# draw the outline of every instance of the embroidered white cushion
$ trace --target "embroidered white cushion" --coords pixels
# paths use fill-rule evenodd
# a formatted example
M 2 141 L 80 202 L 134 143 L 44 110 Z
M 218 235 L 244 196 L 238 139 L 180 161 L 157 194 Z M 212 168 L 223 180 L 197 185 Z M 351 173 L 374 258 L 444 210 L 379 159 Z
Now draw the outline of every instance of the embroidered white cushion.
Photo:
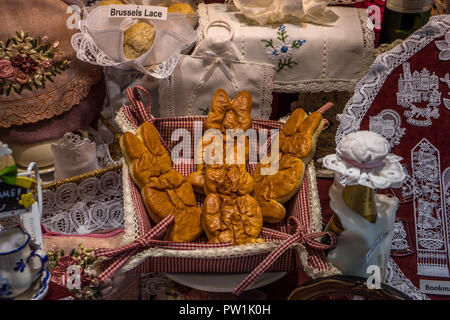
M 239 50 L 242 57 L 246 62 L 270 63 L 275 65 L 274 92 L 314 92 L 340 90 L 345 91 L 353 91 L 358 80 L 363 77 L 373 61 L 374 32 L 367 27 L 368 12 L 364 9 L 341 7 L 329 7 L 340 18 L 334 23 L 326 26 L 308 23 L 297 25 L 287 23 L 281 26 L 276 25 L 268 26 L 251 25 L 240 12 L 228 10 L 226 4 L 199 4 L 199 16 L 200 26 L 198 30 L 199 39 L 204 38 L 204 27 L 213 20 L 224 20 L 233 26 L 235 34 L 232 41 Z M 208 33 L 213 37 L 222 32 L 221 27 L 213 27 Z

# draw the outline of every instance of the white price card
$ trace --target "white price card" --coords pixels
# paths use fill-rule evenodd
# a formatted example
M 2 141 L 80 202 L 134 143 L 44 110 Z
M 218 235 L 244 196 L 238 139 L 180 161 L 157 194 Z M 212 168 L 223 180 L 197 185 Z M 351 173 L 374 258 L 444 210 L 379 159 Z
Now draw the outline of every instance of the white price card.
M 108 17 L 113 18 L 133 18 L 140 19 L 138 18 L 147 19 L 152 19 L 167 20 L 168 7 L 154 6 L 128 5 L 112 5 L 108 7 L 109 9 Z

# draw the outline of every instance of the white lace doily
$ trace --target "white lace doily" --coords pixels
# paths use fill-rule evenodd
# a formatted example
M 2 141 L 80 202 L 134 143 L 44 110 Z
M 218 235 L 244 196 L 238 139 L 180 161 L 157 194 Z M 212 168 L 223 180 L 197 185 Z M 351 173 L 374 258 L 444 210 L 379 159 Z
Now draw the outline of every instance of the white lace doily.
M 78 184 L 74 183 L 65 183 L 54 190 L 43 190 L 43 217 L 42 222 L 47 229 L 54 232 L 65 234 L 85 234 L 115 228 L 119 228 L 124 226 L 123 215 L 122 178 L 120 172 L 108 171 L 99 178 L 95 177 L 87 178 Z

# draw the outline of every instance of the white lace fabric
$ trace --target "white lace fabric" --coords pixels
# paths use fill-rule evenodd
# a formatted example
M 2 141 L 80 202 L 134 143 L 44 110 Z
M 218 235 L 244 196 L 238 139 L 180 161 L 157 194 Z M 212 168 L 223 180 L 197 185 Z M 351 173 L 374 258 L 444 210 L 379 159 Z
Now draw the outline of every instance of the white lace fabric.
M 155 38 L 152 47 L 145 53 L 136 59 L 130 60 L 123 55 L 123 37 L 124 31 L 139 21 L 138 19 L 124 18 L 108 18 L 108 6 L 99 6 L 85 10 L 83 18 L 80 24 L 80 32 L 72 36 L 72 46 L 76 52 L 78 59 L 95 65 L 106 66 L 113 66 L 117 68 L 126 70 L 133 69 L 156 78 L 161 79 L 168 77 L 173 71 L 179 60 L 181 52 L 192 47 L 196 40 L 196 33 L 188 21 L 182 13 L 168 13 L 168 20 L 150 20 L 156 31 Z
M 114 171 L 108 171 L 100 177 L 91 177 L 84 180 L 78 184 L 73 182 L 63 184 L 54 190 L 43 190 L 43 215 L 42 222 L 47 229 L 53 232 L 64 234 L 86 234 L 124 227 L 123 216 L 123 202 L 121 173 Z
M 436 39 L 443 36 L 450 27 L 450 18 L 448 16 L 435 16 L 430 18 L 430 22 L 399 45 L 388 51 L 378 56 L 368 72 L 359 82 L 355 90 L 355 94 L 348 102 L 342 114 L 337 116 L 340 124 L 337 130 L 336 139 L 337 144 L 346 134 L 359 130 L 361 122 L 388 76 L 390 75 L 393 70 L 420 50 Z
M 428 296 L 422 293 L 404 274 L 392 258 L 389 258 L 387 266 L 386 274 L 385 279 L 385 283 L 405 294 L 414 300 L 431 300 Z
M 364 9 L 337 7 L 331 9 L 340 17 L 333 25 L 323 26 L 307 23 L 299 25 L 286 23 L 282 25 L 261 26 L 249 24 L 241 16 L 239 12 L 228 9 L 226 4 L 199 4 L 199 41 L 206 36 L 202 31 L 211 21 L 224 20 L 230 23 L 235 31 L 234 43 L 244 60 L 249 62 L 268 63 L 274 64 L 277 70 L 274 80 L 274 92 L 327 92 L 335 90 L 342 91 L 353 91 L 357 82 L 364 76 L 373 61 L 374 32 L 367 27 L 367 13 Z M 346 46 L 342 45 L 342 34 L 346 35 Z M 285 34 L 281 38 L 278 33 L 283 26 Z M 277 53 L 274 59 L 272 52 Z

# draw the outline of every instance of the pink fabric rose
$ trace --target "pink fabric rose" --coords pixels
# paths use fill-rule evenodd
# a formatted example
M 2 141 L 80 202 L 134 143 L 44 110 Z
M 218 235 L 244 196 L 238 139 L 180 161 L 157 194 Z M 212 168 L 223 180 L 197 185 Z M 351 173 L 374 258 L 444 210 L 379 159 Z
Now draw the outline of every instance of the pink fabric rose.
M 67 278 L 66 269 L 59 267 L 61 266 L 56 266 L 51 272 L 51 276 L 50 281 L 60 286 L 65 286 Z
M 30 79 L 28 75 L 27 75 L 21 71 L 19 71 L 17 75 L 16 81 L 20 84 L 24 84 L 28 82 L 29 82 Z
M 0 60 L 0 78 L 2 78 L 12 82 L 16 80 L 18 69 L 15 69 L 12 64 L 9 60 Z
M 58 264 L 61 268 L 66 269 L 70 266 L 74 264 L 75 263 L 75 259 L 73 257 L 69 256 L 64 256 L 59 259 Z

